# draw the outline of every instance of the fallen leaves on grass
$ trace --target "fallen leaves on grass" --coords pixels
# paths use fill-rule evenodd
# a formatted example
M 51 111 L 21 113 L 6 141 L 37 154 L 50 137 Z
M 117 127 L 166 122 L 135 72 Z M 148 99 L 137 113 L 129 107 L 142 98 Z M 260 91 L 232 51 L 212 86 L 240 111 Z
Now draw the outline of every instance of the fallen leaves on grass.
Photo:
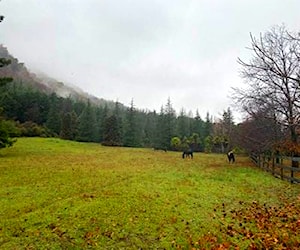
M 97 227 L 94 231 L 89 231 L 84 234 L 83 238 L 85 242 L 85 245 L 90 246 L 97 246 L 97 241 L 99 237 L 100 232 L 100 228 Z
M 54 235 L 55 235 L 63 242 L 68 242 L 68 244 L 73 245 L 74 243 L 74 239 L 68 235 L 66 231 L 62 229 L 57 225 L 53 223 L 52 223 L 48 225 L 48 227 Z
M 208 247 L 211 249 L 227 249 L 231 248 L 240 249 L 241 243 L 248 249 L 300 249 L 300 206 L 299 202 L 288 203 L 281 206 L 271 206 L 254 201 L 249 204 L 240 201 L 241 208 L 234 210 L 227 210 L 224 203 L 213 211 L 221 216 L 214 218 L 219 220 L 220 226 L 220 234 L 213 233 L 215 234 L 210 233 L 201 237 L 197 242 L 193 242 L 193 246 L 198 246 L 194 249 L 200 249 Z
M 96 198 L 96 195 L 92 194 L 85 193 L 81 196 L 84 200 L 89 201 L 93 199 Z

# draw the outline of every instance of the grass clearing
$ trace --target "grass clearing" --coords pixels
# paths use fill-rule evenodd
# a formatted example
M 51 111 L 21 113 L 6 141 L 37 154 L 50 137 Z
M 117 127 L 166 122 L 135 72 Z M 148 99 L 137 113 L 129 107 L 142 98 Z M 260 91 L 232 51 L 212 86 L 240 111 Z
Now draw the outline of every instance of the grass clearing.
M 300 224 L 299 211 L 300 185 L 293 185 L 275 178 L 268 174 L 252 166 L 248 158 L 238 156 L 235 164 L 228 164 L 225 155 L 195 153 L 194 159 L 182 159 L 180 153 L 130 148 L 104 147 L 98 144 L 81 143 L 56 139 L 30 138 L 20 138 L 14 147 L 0 150 L 0 249 L 81 249 L 85 248 L 100 249 L 177 249 L 231 247 L 247 248 L 251 246 L 262 248 L 275 245 L 280 246 L 296 247 L 300 245 L 299 232 Z M 260 216 L 255 215 L 259 210 Z

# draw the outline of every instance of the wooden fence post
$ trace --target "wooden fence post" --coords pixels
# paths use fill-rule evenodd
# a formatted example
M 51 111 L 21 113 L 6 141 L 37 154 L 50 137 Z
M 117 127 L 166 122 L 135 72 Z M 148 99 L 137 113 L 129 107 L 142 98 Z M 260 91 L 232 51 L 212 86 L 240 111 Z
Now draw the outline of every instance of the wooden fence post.
M 292 158 L 292 164 L 291 168 L 292 166 L 291 171 L 291 183 L 293 183 L 294 174 L 294 170 L 293 169 L 294 165 L 295 165 L 297 164 L 293 164 L 294 163 L 294 159 Z M 297 163 L 298 165 L 298 162 Z
M 272 175 L 275 175 L 275 159 L 273 154 L 272 157 Z
M 276 159 L 276 164 L 279 164 L 279 151 L 276 151 L 275 155 Z

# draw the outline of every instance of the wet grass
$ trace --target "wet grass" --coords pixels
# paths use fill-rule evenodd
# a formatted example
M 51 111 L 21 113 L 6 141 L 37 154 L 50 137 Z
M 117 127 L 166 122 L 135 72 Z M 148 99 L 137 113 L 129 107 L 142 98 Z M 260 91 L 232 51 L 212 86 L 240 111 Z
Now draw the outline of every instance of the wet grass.
M 233 223 L 237 218 L 238 211 L 243 211 L 247 218 L 253 218 L 246 211 L 258 210 L 257 205 L 267 206 L 271 212 L 282 206 L 299 209 L 291 204 L 299 201 L 299 185 L 291 185 L 255 168 L 247 158 L 238 156 L 235 164 L 228 164 L 224 155 L 195 153 L 194 159 L 182 159 L 180 153 L 157 151 L 150 149 L 118 148 L 104 147 L 98 144 L 89 144 L 53 139 L 31 138 L 20 138 L 14 147 L 0 150 L 0 249 L 136 249 L 167 249 L 216 248 L 221 246 L 225 248 L 236 247 L 246 248 L 257 243 L 262 235 L 253 233 L 245 238 L 238 233 L 239 226 Z M 252 219 L 245 230 L 257 232 L 257 226 Z M 297 237 L 292 246 L 298 244 Z M 255 209 L 250 209 L 255 204 Z M 289 218 L 295 222 L 295 218 Z

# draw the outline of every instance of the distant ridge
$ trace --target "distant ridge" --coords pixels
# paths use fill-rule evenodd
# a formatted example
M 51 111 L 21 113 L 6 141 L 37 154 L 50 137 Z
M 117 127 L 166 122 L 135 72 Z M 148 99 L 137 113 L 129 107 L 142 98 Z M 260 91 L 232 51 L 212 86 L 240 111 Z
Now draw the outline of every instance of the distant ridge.
M 89 101 L 93 104 L 98 106 L 102 106 L 106 105 L 112 107 L 116 103 L 110 100 L 106 100 L 102 98 L 98 98 L 85 92 L 79 88 L 75 86 L 70 86 L 73 84 L 66 84 L 55 79 L 50 77 L 44 73 L 40 72 L 33 73 L 29 71 L 26 67 L 24 63 L 20 63 L 17 58 L 16 58 L 11 55 L 6 47 L 0 44 L 0 58 L 5 58 L 11 60 L 11 64 L 7 66 L 0 69 L 0 77 L 13 77 L 14 81 L 23 85 L 31 87 L 47 94 L 55 93 L 58 96 L 66 98 L 68 97 L 75 100 L 82 101 Z

